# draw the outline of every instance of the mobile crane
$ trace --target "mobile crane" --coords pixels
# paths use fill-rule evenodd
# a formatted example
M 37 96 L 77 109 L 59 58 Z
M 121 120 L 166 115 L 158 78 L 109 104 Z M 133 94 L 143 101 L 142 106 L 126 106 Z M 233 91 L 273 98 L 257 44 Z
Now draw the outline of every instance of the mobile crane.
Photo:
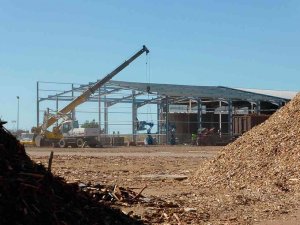
M 83 136 L 76 136 L 76 132 L 72 132 L 73 127 L 72 121 L 66 121 L 58 126 L 53 127 L 52 131 L 46 130 L 60 119 L 64 119 L 68 113 L 69 113 L 73 110 L 78 106 L 88 100 L 88 99 L 92 94 L 106 83 L 112 79 L 112 78 L 126 67 L 133 61 L 145 52 L 147 55 L 149 52 L 148 48 L 144 44 L 142 49 L 137 52 L 130 58 L 120 65 L 110 73 L 100 80 L 91 86 L 79 96 L 62 109 L 56 114 L 52 116 L 47 116 L 47 113 L 44 117 L 43 125 L 32 129 L 32 132 L 36 134 L 34 139 L 36 146 L 55 146 L 66 147 L 70 145 L 75 147 L 77 142 L 78 145 L 78 137 L 82 140 Z M 95 138 L 90 139 L 85 139 L 90 142 L 91 147 L 96 145 Z M 64 135 L 67 131 L 68 135 Z

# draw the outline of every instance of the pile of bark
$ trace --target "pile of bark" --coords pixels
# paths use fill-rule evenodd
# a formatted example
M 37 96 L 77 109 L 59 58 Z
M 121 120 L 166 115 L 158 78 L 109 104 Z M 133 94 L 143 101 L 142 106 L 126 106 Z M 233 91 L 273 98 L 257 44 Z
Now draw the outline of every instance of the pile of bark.
M 189 215 L 185 215 L 185 209 L 180 205 L 174 202 L 164 200 L 158 197 L 152 196 L 146 197 L 141 194 L 147 186 L 146 185 L 137 192 L 136 192 L 129 188 L 120 187 L 117 185 L 105 185 L 95 184 L 95 185 L 80 183 L 79 186 L 83 192 L 86 192 L 96 200 L 103 203 L 115 206 L 119 208 L 127 209 L 126 211 L 132 207 L 139 207 L 144 209 L 142 214 L 136 214 L 131 209 L 127 214 L 135 218 L 142 219 L 145 224 L 180 224 L 182 219 L 187 219 L 191 221 L 196 218 L 197 218 L 192 208 L 187 210 L 193 211 L 188 213 Z
M 81 191 L 77 184 L 68 184 L 60 177 L 53 176 L 51 172 L 43 166 L 35 163 L 28 157 L 23 146 L 3 127 L 3 124 L 0 120 L 0 224 L 73 224 L 103 224 L 107 225 L 114 224 L 143 224 L 131 218 L 120 211 L 106 206 L 93 199 L 88 193 Z
M 144 200 L 146 198 L 141 194 L 142 192 L 147 186 L 141 189 L 142 190 L 138 193 L 134 192 L 133 190 L 128 188 L 120 187 L 117 185 L 101 185 L 99 184 L 93 185 L 81 183 L 80 182 L 79 186 L 82 191 L 87 193 L 91 196 L 92 196 L 94 200 L 105 203 L 108 202 L 114 203 L 117 202 L 122 203 L 126 206 L 143 202 L 143 198 Z
M 200 198 L 199 203 L 205 205 L 212 212 L 213 208 L 216 217 L 221 217 L 224 211 L 231 212 L 229 217 L 241 220 L 244 215 L 246 220 L 258 218 L 262 218 L 257 214 L 274 215 L 288 213 L 295 207 L 299 207 L 298 202 L 300 198 L 300 93 L 294 99 L 275 113 L 266 121 L 262 124 L 258 125 L 231 144 L 223 148 L 219 156 L 201 166 L 191 182 L 206 193 L 206 197 Z M 207 201 L 207 193 L 210 193 L 211 206 L 202 201 Z

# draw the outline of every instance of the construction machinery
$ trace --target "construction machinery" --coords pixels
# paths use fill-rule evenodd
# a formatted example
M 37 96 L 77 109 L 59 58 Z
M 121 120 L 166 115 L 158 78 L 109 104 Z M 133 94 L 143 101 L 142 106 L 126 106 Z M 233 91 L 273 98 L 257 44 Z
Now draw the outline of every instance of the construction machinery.
M 32 133 L 21 133 L 20 137 L 19 138 L 20 143 L 24 145 L 25 146 L 35 146 L 34 135 L 36 134 Z
M 79 128 L 78 123 L 74 125 L 74 121 L 66 119 L 69 113 L 82 103 L 86 102 L 91 95 L 126 67 L 133 61 L 145 52 L 147 55 L 149 52 L 148 48 L 144 45 L 141 50 L 137 52 L 130 58 L 120 65 L 110 73 L 103 78 L 92 85 L 85 91 L 79 96 L 58 112 L 54 115 L 50 116 L 46 113 L 44 116 L 44 120 L 42 125 L 36 128 L 31 129 L 35 134 L 35 143 L 37 147 L 43 146 L 78 147 L 82 146 L 85 143 L 92 147 L 96 146 L 97 140 L 94 135 L 90 135 L 91 131 L 83 130 L 77 130 L 83 128 Z M 59 119 L 63 119 L 63 122 L 58 125 L 53 127 L 52 131 L 47 130 L 50 126 L 54 125 Z M 87 129 L 92 129 L 90 128 L 84 128 Z M 100 133 L 98 130 L 98 134 Z
M 77 147 L 79 148 L 87 146 L 91 147 L 95 147 L 102 144 L 98 142 L 97 137 L 98 137 L 100 133 L 100 129 L 98 128 L 79 128 L 79 124 L 77 120 L 65 120 L 67 121 L 63 121 L 61 126 L 60 127 L 61 132 L 63 136 L 64 137 L 60 139 L 58 143 L 58 147 L 65 148 L 69 146 L 73 147 Z
M 156 143 L 156 140 L 152 137 L 151 132 L 152 127 L 153 129 L 154 123 L 145 121 L 138 121 L 136 118 L 137 122 L 137 131 L 140 131 L 147 130 L 147 136 L 144 141 L 145 144 L 148 145 L 152 145 Z
M 169 132 L 170 138 L 170 144 L 172 145 L 176 145 L 176 125 L 171 123 L 169 123 L 168 131 L 166 132 Z
M 215 129 L 214 127 L 209 129 L 207 128 L 198 129 L 198 135 L 196 140 L 196 144 L 199 146 L 204 145 L 202 146 L 215 145 L 219 137 L 217 133 L 216 134 Z

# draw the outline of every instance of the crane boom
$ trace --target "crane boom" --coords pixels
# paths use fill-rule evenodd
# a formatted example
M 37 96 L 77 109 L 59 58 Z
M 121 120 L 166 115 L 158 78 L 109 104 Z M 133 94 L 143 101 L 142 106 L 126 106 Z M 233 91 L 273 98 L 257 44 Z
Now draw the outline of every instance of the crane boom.
M 121 71 L 142 54 L 143 54 L 145 51 L 147 55 L 149 52 L 148 48 L 144 45 L 143 44 L 143 48 L 136 53 L 130 58 L 120 65 L 110 73 L 90 87 L 79 96 L 66 106 L 57 113 L 59 115 L 63 115 L 70 112 L 74 109 L 79 105 L 83 103 L 97 90 L 110 80 L 117 74 Z M 61 118 L 58 115 L 50 117 L 47 121 L 47 123 L 44 127 L 42 124 L 44 130 L 45 129 L 46 129 L 52 125 L 58 120 Z

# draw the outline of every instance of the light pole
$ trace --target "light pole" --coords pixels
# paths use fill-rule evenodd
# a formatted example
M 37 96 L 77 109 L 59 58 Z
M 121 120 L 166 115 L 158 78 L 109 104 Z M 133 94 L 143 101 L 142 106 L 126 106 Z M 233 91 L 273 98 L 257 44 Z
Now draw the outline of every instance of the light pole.
M 18 107 L 17 108 L 17 133 L 19 129 L 19 96 L 17 96 Z

